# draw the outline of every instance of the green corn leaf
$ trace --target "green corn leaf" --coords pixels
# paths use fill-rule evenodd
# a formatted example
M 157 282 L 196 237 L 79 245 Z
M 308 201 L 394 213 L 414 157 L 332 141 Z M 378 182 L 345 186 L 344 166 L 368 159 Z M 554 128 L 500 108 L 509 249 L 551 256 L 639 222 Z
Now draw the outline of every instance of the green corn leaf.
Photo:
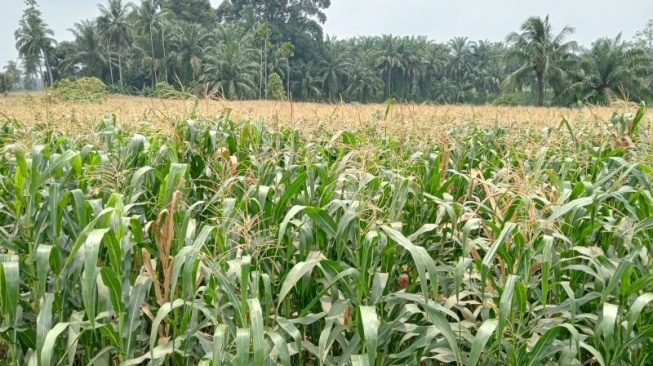
M 261 365 L 265 363 L 265 356 L 268 351 L 267 346 L 264 340 L 264 330 L 262 309 L 259 300 L 255 298 L 248 301 L 251 322 L 252 340 L 252 344 L 254 356 L 253 362 L 257 365 Z
M 136 280 L 129 297 L 130 301 L 127 307 L 126 323 L 124 329 L 125 333 L 123 335 L 125 348 L 124 349 L 124 353 L 131 356 L 136 341 L 138 328 L 141 323 L 141 306 L 144 301 L 146 296 L 149 291 L 152 284 L 152 280 L 149 276 L 141 275 Z
M 213 340 L 213 353 L 212 357 L 214 366 L 219 366 L 225 364 L 224 359 L 225 359 L 224 355 L 226 352 L 225 348 L 228 341 L 228 335 L 226 326 L 223 324 L 221 324 L 216 326 L 214 333 Z
M 47 290 L 47 286 L 48 282 L 47 277 L 50 270 L 50 255 L 51 255 L 53 246 L 41 244 L 37 247 L 36 252 L 36 269 L 38 281 L 37 285 L 38 287 L 37 298 L 41 298 Z
M 479 328 L 477 333 L 472 343 L 471 350 L 468 361 L 465 365 L 473 366 L 477 365 L 480 359 L 481 353 L 486 349 L 486 345 L 489 340 L 499 324 L 499 321 L 496 319 L 487 319 Z
M 166 303 L 160 307 L 154 320 L 152 323 L 152 329 L 158 329 L 161 323 L 166 316 L 173 310 L 186 305 L 186 302 L 182 299 L 177 299 L 172 302 Z M 155 345 L 157 336 L 157 332 L 151 332 L 149 340 L 149 343 L 151 355 L 151 359 L 155 359 L 154 354 Z
M 418 247 L 411 242 L 402 234 L 396 230 L 388 226 L 383 226 L 382 229 L 387 235 L 410 253 L 417 269 L 419 275 L 423 296 L 427 299 L 429 291 L 427 282 L 430 278 L 432 293 L 438 293 L 439 285 L 437 271 L 433 260 L 428 253 L 423 247 Z
M 512 308 L 513 300 L 515 293 L 515 288 L 520 276 L 513 275 L 509 275 L 508 279 L 504 287 L 502 295 L 500 299 L 499 312 L 498 333 L 497 331 L 499 340 L 501 340 L 506 323 L 509 316 L 512 312 Z
M 368 359 L 370 365 L 375 365 L 377 356 L 378 338 L 378 318 L 376 313 L 376 309 L 372 306 L 360 306 L 360 313 L 361 317 L 360 319 L 364 337 Z
M 100 273 L 102 280 L 105 285 L 109 290 L 110 297 L 113 308 L 116 313 L 120 318 L 122 315 L 126 310 L 123 302 L 122 293 L 122 289 L 121 282 L 118 276 L 110 267 L 104 267 L 100 269 Z
M 250 348 L 250 329 L 238 328 L 236 335 L 236 366 L 248 366 L 249 362 Z
M 82 286 L 82 298 L 87 316 L 92 325 L 94 324 L 96 313 L 96 306 L 97 302 L 96 289 L 97 262 L 100 245 L 105 233 L 110 229 L 99 229 L 91 231 L 91 232 L 85 242 L 84 247 L 84 255 L 85 259 L 84 264 L 84 272 Z
M 53 315 L 52 311 L 54 299 L 54 294 L 50 293 L 45 293 L 40 302 L 39 311 L 36 324 L 36 332 L 37 336 L 36 340 L 37 352 L 37 358 L 41 359 L 47 334 L 52 328 L 53 324 Z M 54 348 L 54 344 L 50 346 Z M 42 363 L 48 365 L 50 363 Z
M 266 333 L 273 343 L 275 348 L 274 349 L 278 355 L 280 364 L 284 366 L 291 366 L 291 360 L 290 355 L 288 351 L 288 347 L 284 338 L 277 332 L 272 332 L 268 331 Z

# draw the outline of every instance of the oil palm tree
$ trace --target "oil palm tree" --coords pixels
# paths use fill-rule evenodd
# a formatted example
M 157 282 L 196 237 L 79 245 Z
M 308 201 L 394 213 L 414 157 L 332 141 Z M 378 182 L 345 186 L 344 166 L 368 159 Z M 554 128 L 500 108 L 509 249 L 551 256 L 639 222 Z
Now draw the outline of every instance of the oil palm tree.
M 83 20 L 74 24 L 73 28 L 68 30 L 74 35 L 75 54 L 71 55 L 69 59 L 65 60 L 66 67 L 70 67 L 73 65 L 80 63 L 84 65 L 84 74 L 87 76 L 96 76 L 101 78 L 102 70 L 108 61 L 106 56 L 106 52 L 103 40 L 98 28 L 95 20 Z
M 174 27 L 174 31 L 171 40 L 173 50 L 170 52 L 170 56 L 177 65 L 180 75 L 178 75 L 182 83 L 189 83 L 201 74 L 202 58 L 212 37 L 211 33 L 203 28 L 200 24 L 180 21 Z
M 318 72 L 322 81 L 322 87 L 331 102 L 341 90 L 343 84 L 351 71 L 352 65 L 351 57 L 341 43 L 336 42 L 332 39 L 327 39 L 325 43 L 324 56 L 318 61 Z
M 213 47 L 208 47 L 204 61 L 205 66 L 200 80 L 208 84 L 208 86 L 222 97 L 228 99 L 243 99 L 256 97 L 256 79 L 259 67 L 256 61 L 257 49 L 250 47 L 251 43 L 246 40 L 232 40 L 232 41 L 220 43 Z
M 640 48 L 629 48 L 619 34 L 615 39 L 604 38 L 597 40 L 588 52 L 581 57 L 578 67 L 577 81 L 573 82 L 569 87 L 570 92 L 579 96 L 585 101 L 593 103 L 606 104 L 621 96 L 629 96 L 639 100 L 652 98 L 653 94 L 646 84 L 646 79 L 651 62 L 645 51 Z
M 404 61 L 400 52 L 398 49 L 398 39 L 391 35 L 383 35 L 381 39 L 381 50 L 377 60 L 377 65 L 386 75 L 386 97 L 390 97 L 392 93 L 392 88 L 393 70 L 399 69 L 400 71 L 404 66 Z
M 121 87 L 123 86 L 122 57 L 123 48 L 131 43 L 131 35 L 130 24 L 128 20 L 129 13 L 135 6 L 130 2 L 123 4 L 123 0 L 108 0 L 107 6 L 102 5 L 98 5 L 101 14 L 100 17 L 101 19 L 98 23 L 102 32 L 104 33 L 110 46 L 115 49 L 118 57 L 119 79 Z
M 573 27 L 566 26 L 557 34 L 553 34 L 553 29 L 548 15 L 543 19 L 539 17 L 529 17 L 521 26 L 521 33 L 511 32 L 506 39 L 507 43 L 512 46 L 505 56 L 507 62 L 514 60 L 520 62 L 522 66 L 506 78 L 504 82 L 504 87 L 515 87 L 530 75 L 535 75 L 537 93 L 537 106 L 544 106 L 544 88 L 548 78 L 559 78 L 566 73 L 557 64 L 564 56 L 577 47 L 575 41 L 565 42 L 566 38 L 575 32 Z

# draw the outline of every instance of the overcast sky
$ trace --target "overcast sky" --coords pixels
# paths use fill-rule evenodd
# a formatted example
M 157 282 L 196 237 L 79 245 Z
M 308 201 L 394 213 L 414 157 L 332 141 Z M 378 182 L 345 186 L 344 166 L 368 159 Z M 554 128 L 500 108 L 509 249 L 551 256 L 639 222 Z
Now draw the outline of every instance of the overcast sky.
M 384 34 L 407 35 L 425 35 L 437 41 L 445 41 L 455 36 L 466 36 L 473 40 L 484 39 L 501 42 L 509 32 L 518 29 L 523 20 L 532 15 L 549 15 L 554 26 L 558 30 L 566 24 L 577 28 L 573 38 L 585 46 L 597 38 L 607 36 L 612 37 L 622 31 L 625 39 L 632 39 L 636 31 L 643 29 L 649 18 L 653 18 L 653 0 L 542 0 L 538 1 L 520 0 L 502 0 L 498 1 L 478 0 L 457 1 L 417 0 L 331 0 L 332 4 L 327 11 L 328 18 L 324 28 L 326 33 L 341 39 L 358 35 L 377 35 Z M 70 40 L 72 35 L 67 30 L 76 21 L 97 16 L 97 0 L 39 0 L 44 18 L 54 31 L 56 40 Z M 5 65 L 7 60 L 17 58 L 13 34 L 23 10 L 23 0 L 0 0 L 0 66 Z M 215 7 L 222 0 L 212 0 Z

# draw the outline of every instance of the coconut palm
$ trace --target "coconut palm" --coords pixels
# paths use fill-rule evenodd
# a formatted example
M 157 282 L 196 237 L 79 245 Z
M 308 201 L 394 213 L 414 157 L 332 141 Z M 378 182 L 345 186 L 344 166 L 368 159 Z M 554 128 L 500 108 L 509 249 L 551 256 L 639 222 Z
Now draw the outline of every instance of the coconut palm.
M 26 64 L 29 63 L 27 70 L 32 70 L 41 69 L 41 59 L 42 57 L 48 74 L 49 85 L 53 84 L 53 78 L 48 57 L 49 52 L 56 42 L 53 37 L 54 33 L 41 18 L 40 13 L 36 8 L 33 7 L 26 12 L 19 22 L 19 27 L 14 34 L 16 41 L 16 48 Z
M 99 24 L 101 30 L 107 39 L 110 46 L 115 49 L 118 57 L 119 79 L 121 87 L 123 86 L 122 57 L 122 52 L 124 47 L 128 46 L 131 41 L 131 37 L 130 24 L 128 20 L 129 13 L 135 6 L 130 2 L 123 4 L 123 0 L 108 0 L 108 6 L 98 5 L 101 14 Z
M 95 20 L 83 20 L 74 24 L 73 28 L 69 30 L 74 36 L 75 53 L 70 58 L 65 61 L 66 68 L 76 64 L 82 64 L 84 67 L 83 73 L 87 76 L 94 76 L 101 77 L 102 70 L 108 61 L 106 56 L 106 52 L 103 40 L 98 28 Z
M 566 73 L 562 68 L 558 67 L 557 62 L 577 47 L 575 41 L 565 42 L 566 38 L 575 32 L 573 27 L 566 26 L 557 34 L 553 34 L 553 29 L 548 15 L 543 19 L 539 17 L 529 17 L 521 26 L 521 33 L 512 32 L 507 36 L 506 42 L 513 47 L 506 53 L 506 63 L 516 59 L 523 65 L 504 80 L 504 87 L 515 87 L 530 75 L 534 74 L 536 82 L 537 94 L 537 106 L 544 106 L 544 88 L 548 78 L 559 78 Z
M 160 11 L 158 4 L 155 0 L 143 0 L 140 6 L 135 9 L 134 24 L 136 35 L 149 37 L 149 41 L 152 61 L 152 85 L 154 86 L 158 80 L 156 62 L 154 35 L 156 31 L 156 26 L 161 24 L 165 15 L 165 11 Z
M 647 88 L 646 81 L 648 70 L 651 65 L 651 60 L 642 48 L 630 48 L 622 40 L 620 33 L 615 39 L 606 38 L 600 39 L 595 42 L 587 53 L 583 55 L 578 66 L 578 80 L 569 86 L 571 93 L 578 95 L 585 101 L 603 104 L 608 103 L 621 96 L 629 96 L 635 99 L 649 99 L 653 97 L 653 93 Z

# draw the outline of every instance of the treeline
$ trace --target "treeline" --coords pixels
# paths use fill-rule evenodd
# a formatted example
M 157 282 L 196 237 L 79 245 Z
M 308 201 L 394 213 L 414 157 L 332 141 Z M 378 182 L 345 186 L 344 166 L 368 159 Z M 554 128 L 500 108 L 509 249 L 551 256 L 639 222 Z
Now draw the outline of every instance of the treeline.
M 115 0 L 99 5 L 97 18 L 77 21 L 71 29 L 75 41 L 57 43 L 52 32 L 44 21 L 35 0 L 25 0 L 26 8 L 15 34 L 25 80 L 41 78 L 50 86 L 65 78 L 98 77 L 114 92 L 152 95 L 160 88 L 175 88 L 191 94 L 232 99 L 274 99 L 291 97 L 295 100 L 377 102 L 390 98 L 420 102 L 446 103 L 568 105 L 580 103 L 607 103 L 614 99 L 649 100 L 653 98 L 653 20 L 631 41 L 625 41 L 619 35 L 611 39 L 599 39 L 588 48 L 581 48 L 572 40 L 574 29 L 567 26 L 556 32 L 547 17 L 532 17 L 523 22 L 519 30 L 509 34 L 503 42 L 475 41 L 460 36 L 441 44 L 422 36 L 402 37 L 387 35 L 338 40 L 324 35 L 321 29 L 330 0 L 308 0 L 304 1 L 226 0 L 215 10 L 208 0 L 143 0 L 138 4 Z M 17 65 L 10 63 L 0 79 L 0 85 L 15 87 L 21 78 Z

